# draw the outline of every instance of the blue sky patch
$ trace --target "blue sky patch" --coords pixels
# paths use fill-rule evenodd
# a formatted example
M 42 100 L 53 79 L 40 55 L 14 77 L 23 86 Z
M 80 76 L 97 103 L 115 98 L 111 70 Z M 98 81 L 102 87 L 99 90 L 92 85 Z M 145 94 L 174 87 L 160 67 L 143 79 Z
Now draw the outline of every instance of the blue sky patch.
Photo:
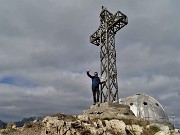
M 10 76 L 4 76 L 6 77 L 2 77 L 0 80 L 0 84 L 6 84 L 13 85 L 21 87 L 37 87 L 38 85 L 34 83 L 31 83 L 33 82 L 26 80 L 28 79 L 18 77 Z

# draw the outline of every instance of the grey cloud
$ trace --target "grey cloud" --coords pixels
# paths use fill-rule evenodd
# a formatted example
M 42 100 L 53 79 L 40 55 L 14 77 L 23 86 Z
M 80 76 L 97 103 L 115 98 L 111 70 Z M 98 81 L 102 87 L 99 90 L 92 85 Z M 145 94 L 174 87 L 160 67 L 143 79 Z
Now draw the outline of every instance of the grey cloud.
M 35 116 L 42 115 L 46 115 L 55 112 L 64 112 L 70 114 L 76 114 L 81 112 L 81 110 L 89 105 L 89 96 L 84 96 L 87 95 L 88 91 L 82 90 L 79 86 L 78 88 L 80 89 L 74 88 L 73 89 L 69 88 L 67 89 L 62 87 L 58 89 L 54 89 L 53 87 L 38 87 L 34 89 L 26 88 L 20 88 L 12 86 L 5 85 L 2 87 L 1 85 L 1 92 L 0 90 L 1 96 L 1 101 L 5 100 L 7 102 L 1 102 L 0 107 L 1 105 L 2 112 L 5 116 L 6 111 L 8 111 L 8 113 L 6 117 L 8 117 L 8 115 L 11 115 L 12 120 L 16 120 L 16 118 L 12 118 L 12 116 L 17 115 L 18 118 L 27 117 L 34 115 Z M 81 95 L 77 94 L 81 91 Z M 72 113 L 71 109 L 75 109 Z M 4 119 L 10 119 L 8 118 L 1 118 Z M 11 89 L 7 88 L 11 86 Z M 84 105 L 81 104 L 83 101 Z M 12 88 L 13 90 L 14 92 L 12 92 Z M 16 94 L 14 94 L 15 91 Z
M 60 1 L 56 0 L 52 1 L 47 0 L 43 1 L 37 1 L 33 0 L 23 1 L 13 0 L 15 1 L 1 1 L 0 8 L 0 67 L 0 78 L 10 75 L 20 77 L 39 85 L 35 88 L 31 89 L 9 85 L 0 84 L 0 107 L 3 112 L 0 116 L 0 118 L 8 121 L 11 119 L 18 119 L 35 115 L 43 115 L 54 112 L 79 113 L 84 109 L 88 108 L 92 101 L 91 89 L 91 81 L 86 75 L 86 69 L 90 68 L 93 71 L 99 71 L 99 47 L 93 45 L 89 43 L 89 36 L 96 31 L 100 23 L 99 16 L 102 4 L 111 12 L 115 13 L 118 9 L 129 17 L 129 24 L 121 30 L 116 35 L 117 64 L 118 70 L 119 92 L 120 97 L 124 97 L 139 93 L 145 93 L 156 98 L 160 103 L 166 107 L 168 113 L 172 111 L 179 112 L 179 83 L 180 74 L 179 70 L 180 64 L 179 49 L 179 35 L 180 37 L 179 22 L 180 19 L 177 15 L 179 12 L 178 2 L 165 0 L 155 1 L 139 1 L 133 2 L 129 0 L 125 1 L 109 2 L 108 0 L 100 1 L 86 1 L 82 0 L 78 1 L 74 0 L 69 1 L 65 0 Z
M 179 95 L 177 96 L 180 96 L 180 92 L 176 93 Z

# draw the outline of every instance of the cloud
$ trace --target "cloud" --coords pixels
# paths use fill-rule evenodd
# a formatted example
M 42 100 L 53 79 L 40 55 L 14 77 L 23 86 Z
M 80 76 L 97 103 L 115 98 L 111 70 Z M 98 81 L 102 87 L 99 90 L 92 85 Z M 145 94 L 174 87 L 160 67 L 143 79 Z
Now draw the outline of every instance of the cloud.
M 99 53 L 100 48 L 89 43 L 89 37 L 96 31 L 100 24 L 99 15 L 103 4 L 110 12 L 115 13 L 119 10 L 128 16 L 129 21 L 128 25 L 119 31 L 116 35 L 117 65 L 118 69 L 119 96 L 124 97 L 139 93 L 145 93 L 157 99 L 165 108 L 170 115 L 172 110 L 174 112 L 179 112 L 179 88 L 180 74 L 179 69 L 180 65 L 179 42 L 180 30 L 179 23 L 180 19 L 177 15 L 179 12 L 179 2 L 164 0 L 147 2 L 143 1 L 130 2 L 129 0 L 125 1 L 109 2 L 108 0 L 100 1 L 78 1 L 74 0 L 68 1 L 64 0 L 60 1 L 56 0 L 50 1 L 34 1 L 36 0 L 22 1 L 15 0 L 13 1 L 0 1 L 0 14 L 1 18 L 0 23 L 0 105 L 2 112 L 0 115 L 0 119 L 5 121 L 18 120 L 24 117 L 43 115 L 56 112 L 75 113 L 77 114 L 88 108 L 92 104 L 91 81 L 86 75 L 86 70 L 90 68 L 93 71 L 100 71 Z M 177 113 L 178 121 L 180 117 Z
M 69 114 L 77 114 L 81 113 L 82 109 L 88 107 L 90 104 L 91 98 L 90 94 L 91 92 L 89 87 L 86 88 L 88 89 L 83 89 L 85 84 L 85 83 L 82 81 L 87 79 L 76 74 L 75 74 L 68 76 L 65 75 L 61 78 L 65 80 L 64 81 L 63 83 L 60 78 L 59 86 L 55 81 L 52 87 L 50 84 L 48 84 L 43 86 L 31 87 L 20 87 L 13 84 L 1 84 L 0 87 L 0 99 L 1 103 L 0 104 L 1 112 L 2 116 L 7 116 L 4 118 L 0 118 L 3 120 L 17 120 L 23 117 L 38 116 L 46 115 L 58 112 L 63 112 Z M 76 78 L 77 77 L 80 79 L 76 80 Z M 56 83 L 56 87 L 54 87 L 55 85 Z

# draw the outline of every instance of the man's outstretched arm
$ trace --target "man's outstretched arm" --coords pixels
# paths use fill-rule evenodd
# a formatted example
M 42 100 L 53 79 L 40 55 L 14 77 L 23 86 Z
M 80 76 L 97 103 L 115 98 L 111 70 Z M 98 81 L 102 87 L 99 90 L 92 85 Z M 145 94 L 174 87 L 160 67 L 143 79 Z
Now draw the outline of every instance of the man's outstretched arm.
M 94 77 L 90 75 L 89 71 L 87 71 L 87 76 L 91 78 L 92 78 Z

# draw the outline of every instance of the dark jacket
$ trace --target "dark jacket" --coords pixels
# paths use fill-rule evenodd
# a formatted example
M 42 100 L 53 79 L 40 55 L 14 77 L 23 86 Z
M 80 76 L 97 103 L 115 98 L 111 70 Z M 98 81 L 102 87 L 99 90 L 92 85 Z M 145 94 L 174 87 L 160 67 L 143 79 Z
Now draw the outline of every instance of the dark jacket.
M 91 76 L 89 73 L 89 71 L 87 71 L 87 75 L 92 79 L 92 87 L 99 87 L 99 84 L 101 84 L 105 82 L 100 82 L 100 78 L 97 76 Z

